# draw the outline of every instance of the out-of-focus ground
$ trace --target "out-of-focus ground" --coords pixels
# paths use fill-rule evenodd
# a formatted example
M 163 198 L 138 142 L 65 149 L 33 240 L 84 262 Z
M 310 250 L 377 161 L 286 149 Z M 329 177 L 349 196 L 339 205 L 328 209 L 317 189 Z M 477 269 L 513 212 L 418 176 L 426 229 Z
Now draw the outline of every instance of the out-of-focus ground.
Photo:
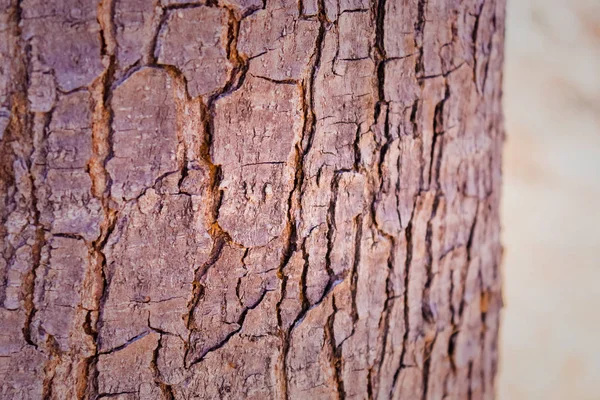
M 504 156 L 503 238 L 505 247 L 504 268 L 504 289 L 505 307 L 501 336 L 501 370 L 498 380 L 498 397 L 502 400 L 563 400 L 600 399 L 600 0 L 509 0 L 507 26 L 505 77 L 505 104 L 507 139 Z

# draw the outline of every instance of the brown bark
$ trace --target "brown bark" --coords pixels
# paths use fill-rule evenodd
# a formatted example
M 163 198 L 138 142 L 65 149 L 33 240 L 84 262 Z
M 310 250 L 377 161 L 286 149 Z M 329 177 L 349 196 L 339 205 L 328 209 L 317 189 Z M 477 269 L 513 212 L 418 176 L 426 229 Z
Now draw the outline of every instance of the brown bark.
M 503 125 L 500 101 L 503 51 L 504 0 L 381 0 L 265 0 L 103 0 L 0 0 L 0 163 L 0 253 L 0 398 L 76 398 L 169 399 L 210 398 L 488 399 L 494 396 L 500 292 L 499 196 Z

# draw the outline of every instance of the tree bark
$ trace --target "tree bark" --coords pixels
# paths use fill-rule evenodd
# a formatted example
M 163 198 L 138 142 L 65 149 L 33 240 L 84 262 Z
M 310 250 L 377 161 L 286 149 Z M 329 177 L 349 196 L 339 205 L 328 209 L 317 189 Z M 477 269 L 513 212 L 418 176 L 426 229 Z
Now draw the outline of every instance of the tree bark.
M 499 313 L 501 309 L 499 219 L 502 134 L 501 88 L 505 13 L 503 0 L 300 0 L 102 0 L 0 0 L 0 164 L 0 253 L 0 397 L 4 399 L 192 399 L 334 399 L 493 399 Z

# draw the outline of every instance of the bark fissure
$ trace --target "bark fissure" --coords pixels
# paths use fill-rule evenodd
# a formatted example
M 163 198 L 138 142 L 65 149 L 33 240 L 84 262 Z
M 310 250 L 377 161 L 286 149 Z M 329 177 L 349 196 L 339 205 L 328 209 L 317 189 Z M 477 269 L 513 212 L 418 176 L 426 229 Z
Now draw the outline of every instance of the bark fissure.
M 325 334 L 327 344 L 332 355 L 331 360 L 331 368 L 333 372 L 336 387 L 337 399 L 342 400 L 346 398 L 346 394 L 344 388 L 344 382 L 341 375 L 342 365 L 341 366 L 342 361 L 340 348 L 336 346 L 334 332 L 334 321 L 337 310 L 335 303 L 335 297 L 332 298 L 332 312 L 327 319 Z
M 402 347 L 399 365 L 393 376 L 393 383 L 389 397 L 393 399 L 393 392 L 396 388 L 401 369 L 409 366 L 405 364 L 405 359 L 407 350 L 409 333 L 410 329 L 409 318 L 408 289 L 409 287 L 412 257 L 412 215 L 410 221 L 405 229 L 406 248 L 407 250 L 405 261 L 404 272 L 405 275 L 403 299 L 404 299 L 403 312 L 404 335 L 402 341 Z
M 110 104 L 115 75 L 116 61 L 114 50 L 114 0 L 107 0 L 99 3 L 97 20 L 99 27 L 100 46 L 101 57 L 108 59 L 108 64 L 102 74 L 92 86 L 92 95 L 95 103 L 92 121 L 92 154 L 87 167 L 91 183 L 91 193 L 101 202 L 103 217 L 99 236 L 88 245 L 92 281 L 91 286 L 97 288 L 94 301 L 94 307 L 98 316 L 94 327 L 91 326 L 90 316 L 92 311 L 88 311 L 86 316 L 87 326 L 83 329 L 94 341 L 94 354 L 83 361 L 88 368 L 82 368 L 80 375 L 77 379 L 79 388 L 77 395 L 79 399 L 99 397 L 97 364 L 100 353 L 99 348 L 101 344 L 98 333 L 104 305 L 109 288 L 110 280 L 106 273 L 107 262 L 105 252 L 105 247 L 110 236 L 115 229 L 118 217 L 118 212 L 111 204 L 111 178 L 106 166 L 108 161 L 114 156 L 112 138 L 112 110 Z
M 316 117 L 314 109 L 314 88 L 316 75 L 320 67 L 327 22 L 325 12 L 324 0 L 318 0 L 318 14 L 319 28 L 311 58 L 310 75 L 301 82 L 300 89 L 303 122 L 301 136 L 295 146 L 294 184 L 288 198 L 288 212 L 287 217 L 289 233 L 285 254 L 286 256 L 278 271 L 278 276 L 282 277 L 284 288 L 277 306 L 278 318 L 278 323 L 281 330 L 281 317 L 279 308 L 285 294 L 285 287 L 288 279 L 285 275 L 283 270 L 287 264 L 293 252 L 299 248 L 302 253 L 303 267 L 300 277 L 300 311 L 287 330 L 282 332 L 281 370 L 282 388 L 282 397 L 289 400 L 287 361 L 290 348 L 290 340 L 294 327 L 303 319 L 310 307 L 310 304 L 306 296 L 307 291 L 306 280 L 309 264 L 308 255 L 306 251 L 306 239 L 299 239 L 297 229 L 298 222 L 292 211 L 302 213 L 302 189 L 305 177 L 304 166 L 305 158 L 311 148 L 316 128 Z M 296 200 L 293 205 L 294 196 Z

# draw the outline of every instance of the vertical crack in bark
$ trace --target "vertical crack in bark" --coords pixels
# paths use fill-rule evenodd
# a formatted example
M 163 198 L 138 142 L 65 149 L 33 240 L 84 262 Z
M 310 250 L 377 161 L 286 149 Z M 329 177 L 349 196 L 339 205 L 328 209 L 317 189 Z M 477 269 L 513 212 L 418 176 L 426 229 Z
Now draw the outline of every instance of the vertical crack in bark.
M 424 73 L 423 54 L 423 48 L 424 32 L 426 20 L 426 12 L 427 0 L 418 0 L 417 9 L 417 20 L 415 24 L 415 46 L 417 49 L 418 55 L 417 60 L 415 64 L 415 72 L 416 78 L 420 76 Z
M 237 44 L 240 20 L 235 17 L 235 13 L 231 9 L 224 7 L 229 13 L 228 27 L 227 58 L 234 66 L 229 77 L 222 90 L 210 96 L 205 103 L 201 102 L 203 140 L 200 145 L 199 153 L 209 173 L 210 181 L 206 193 L 211 204 L 206 223 L 208 227 L 208 232 L 212 239 L 213 245 L 208 260 L 194 271 L 194 278 L 191 298 L 188 304 L 188 313 L 186 321 L 189 332 L 184 358 L 184 362 L 189 366 L 188 359 L 192 332 L 196 330 L 194 322 L 194 311 L 202 295 L 203 289 L 201 281 L 210 267 L 218 261 L 224 244 L 232 242 L 230 235 L 222 229 L 218 222 L 219 210 L 223 194 L 219 187 L 222 179 L 221 167 L 213 163 L 211 152 L 214 127 L 214 110 L 215 104 L 218 99 L 231 93 L 239 88 L 243 82 L 248 68 L 247 61 L 240 56 L 237 51 Z M 174 67 L 178 74 L 185 81 L 185 77 Z
M 429 186 L 431 189 L 432 180 L 435 175 L 435 190 L 440 191 L 439 182 L 440 172 L 443 153 L 443 143 L 438 143 L 438 141 L 445 132 L 444 121 L 444 108 L 445 102 L 450 98 L 450 89 L 446 78 L 444 78 L 445 92 L 444 97 L 436 106 L 434 111 L 433 128 L 433 134 L 432 145 L 430 154 L 429 177 Z M 434 162 L 435 164 L 435 171 L 434 168 Z
M 449 359 L 452 373 L 456 375 L 457 368 L 455 360 L 456 343 L 460 329 L 459 326 L 461 324 L 464 307 L 465 306 L 464 291 L 461 295 L 461 299 L 458 310 L 454 308 L 454 301 L 453 301 L 455 289 L 454 282 L 455 277 L 454 276 L 455 273 L 460 273 L 459 279 L 463 282 L 465 282 L 471 260 L 471 252 L 475 229 L 477 222 L 479 210 L 479 201 L 476 207 L 474 218 L 470 228 L 469 235 L 466 246 L 467 259 L 465 264 L 458 272 L 453 270 L 450 282 L 450 289 L 449 293 L 451 318 L 452 332 L 449 340 L 447 352 Z
M 31 157 L 36 147 L 34 142 L 33 150 L 26 161 L 28 170 L 28 177 L 30 181 L 31 213 L 35 230 L 34 243 L 31 248 L 32 256 L 32 268 L 25 278 L 24 287 L 25 294 L 24 303 L 24 308 L 26 313 L 26 317 L 23 329 L 24 338 L 27 343 L 38 349 L 38 345 L 33 341 L 31 333 L 31 325 L 37 311 L 35 304 L 35 300 L 36 280 L 38 271 L 41 266 L 42 250 L 46 244 L 44 229 L 40 222 L 40 213 L 38 208 L 37 189 L 32 169 L 33 165 Z M 29 111 L 24 105 L 23 110 L 23 125 L 19 127 L 25 132 L 32 131 L 32 126 Z M 43 131 L 43 135 L 47 136 L 47 127 L 49 123 L 49 116 L 46 115 Z M 16 112 L 12 115 L 18 115 Z
M 174 396 L 173 391 L 171 385 L 167 384 L 162 381 L 162 377 L 160 371 L 158 367 L 158 358 L 160 355 L 160 350 L 162 347 L 163 334 L 160 334 L 157 345 L 153 352 L 153 357 L 150 364 L 150 368 L 154 376 L 154 381 L 159 388 L 162 394 L 164 400 L 174 400 Z
M 468 387 L 467 398 L 468 400 L 472 400 L 472 381 L 473 365 L 473 361 L 469 361 L 468 368 L 468 383 L 469 383 Z
M 292 200 L 296 187 L 294 186 L 288 198 L 288 210 L 287 217 L 288 225 L 286 228 L 287 241 L 285 250 L 277 271 L 277 276 L 281 281 L 281 290 L 280 297 L 276 305 L 276 311 L 279 334 L 282 342 L 281 353 L 279 359 L 280 367 L 279 384 L 281 389 L 282 397 L 288 399 L 288 380 L 286 364 L 286 360 L 289 349 L 292 324 L 286 333 L 283 329 L 281 314 L 281 305 L 286 295 L 288 277 L 285 275 L 284 270 L 297 248 L 298 239 L 295 219 L 292 213 Z M 300 287 L 301 314 L 305 312 L 309 306 L 306 296 L 306 276 L 308 269 L 309 262 L 305 247 L 305 243 L 303 240 L 301 249 L 304 262 L 301 278 Z M 296 144 L 297 158 L 300 159 L 301 140 Z M 296 181 L 298 178 L 298 166 L 296 172 Z
M 457 369 L 455 357 L 458 335 L 460 331 L 460 325 L 463 319 L 463 313 L 465 305 L 465 296 L 466 286 L 460 296 L 460 302 L 458 310 L 455 310 L 453 302 L 455 288 L 453 283 L 454 281 L 454 277 L 451 278 L 450 293 L 450 305 L 451 315 L 452 333 L 449 339 L 447 354 L 449 359 L 452 373 L 456 375 Z M 478 221 L 480 203 L 478 200 L 476 207 L 466 246 L 467 259 L 465 265 L 460 269 L 459 273 L 461 274 L 459 278 L 461 282 L 466 283 L 466 279 L 471 263 L 471 254 L 476 226 Z M 469 383 L 471 380 L 471 375 L 472 361 L 469 362 Z M 471 388 L 469 384 L 469 397 Z
M 415 138 L 419 137 L 419 132 L 418 127 L 419 129 L 418 121 L 419 105 L 421 101 L 422 100 L 416 99 L 413 103 L 412 108 L 411 106 L 410 122 L 412 126 L 412 130 L 413 138 Z M 421 185 L 422 187 L 422 183 L 421 181 Z
M 357 304 L 356 299 L 358 276 L 358 268 L 360 264 L 361 258 L 361 246 L 363 231 L 363 218 L 362 214 L 355 218 L 356 233 L 354 243 L 354 252 L 355 250 L 351 274 L 351 281 L 352 305 L 352 313 L 353 323 L 352 330 L 349 336 L 350 337 L 354 334 L 356 322 L 358 321 L 358 308 Z
M 143 59 L 144 62 L 149 65 L 153 65 L 157 63 L 157 55 L 159 42 L 159 38 L 166 24 L 168 16 L 168 7 L 156 7 L 155 9 L 158 14 L 153 16 L 156 20 L 154 28 L 154 33 L 148 45 L 146 54 L 144 54 Z
M 437 143 L 439 137 L 443 132 L 443 107 L 449 95 L 449 89 L 446 79 L 444 79 L 445 89 L 444 99 L 437 104 L 434 111 L 432 146 L 429 150 L 430 163 L 423 162 L 423 168 L 428 167 L 427 182 L 427 188 L 424 187 L 425 173 L 421 174 L 421 189 L 432 190 L 432 178 L 435 173 L 436 184 L 433 189 L 435 193 L 430 218 L 428 219 L 425 238 L 426 254 L 425 268 L 426 272 L 426 279 L 423 289 L 421 308 L 425 335 L 424 351 L 423 358 L 424 362 L 422 374 L 422 400 L 427 399 L 431 361 L 431 353 L 437 337 L 437 329 L 435 325 L 435 317 L 431 308 L 430 296 L 433 262 L 433 222 L 436 216 L 440 202 L 439 173 L 442 156 L 442 145 Z M 419 50 L 415 66 L 415 75 L 422 92 L 425 77 L 424 54 L 425 26 L 427 19 L 427 0 L 418 0 L 417 20 L 415 26 L 415 47 Z M 415 100 L 410 118 L 413 125 L 413 136 L 418 132 L 417 116 L 419 115 L 419 102 Z M 424 158 L 427 150 L 423 148 L 422 153 Z M 409 267 L 405 273 L 409 276 Z M 407 324 L 406 328 L 408 333 L 409 329 Z M 420 142 L 425 143 L 424 138 Z M 432 330 L 434 335 L 431 339 Z M 436 168 L 434 172 L 434 161 Z M 409 243 L 407 236 L 407 244 Z
M 226 6 L 222 6 L 228 13 L 228 26 L 226 52 L 228 60 L 232 63 L 233 67 L 227 80 L 223 88 L 209 97 L 206 104 L 212 118 L 214 114 L 214 107 L 215 101 L 222 97 L 229 95 L 240 87 L 244 82 L 249 65 L 248 60 L 241 56 L 237 49 L 237 45 L 241 20 L 236 17 L 234 10 Z M 208 141 L 209 148 L 212 143 Z M 208 138 L 212 138 L 212 135 Z
M 482 392 L 485 393 L 486 392 L 485 367 L 485 336 L 487 329 L 487 310 L 489 299 L 489 292 L 484 287 L 483 279 L 481 271 L 481 264 L 479 270 L 479 279 L 481 295 L 480 301 L 481 313 L 480 320 L 481 318 L 480 337 L 479 336 L 481 352 L 480 350 L 481 366 L 480 370 L 482 386 Z
M 437 337 L 437 331 L 432 341 L 426 341 L 424 351 L 424 365 L 422 389 L 422 400 L 427 400 L 428 396 L 429 377 L 430 375 L 432 351 L 436 341 Z
M 426 281 L 423 290 L 422 306 L 423 324 L 422 328 L 425 334 L 424 359 L 422 389 L 422 399 L 426 400 L 428 385 L 428 381 L 431 363 L 430 359 L 433 346 L 437 337 L 437 329 L 435 325 L 435 317 L 431 308 L 430 295 L 432 277 L 433 257 L 432 250 L 433 242 L 432 236 L 433 234 L 433 222 L 436 216 L 440 202 L 440 196 L 437 192 L 433 202 L 430 218 L 427 223 L 425 240 L 426 244 L 426 260 L 425 264 L 426 274 Z M 431 329 L 435 331 L 433 339 L 429 337 Z
M 32 269 L 26 278 L 30 288 L 24 303 L 26 314 L 26 319 L 23 331 L 29 344 L 33 344 L 35 348 L 44 352 L 49 357 L 45 363 L 42 395 L 44 399 L 49 399 L 52 395 L 52 386 L 56 368 L 60 361 L 61 354 L 55 339 L 52 335 L 47 334 L 47 339 L 45 343 L 36 344 L 31 335 L 31 326 L 37 312 L 35 304 L 35 294 L 39 292 L 39 298 L 43 298 L 44 286 L 38 292 L 36 285 L 37 278 L 44 279 L 37 276 L 42 266 L 42 251 L 47 244 L 46 233 L 40 219 L 37 194 L 38 189 L 33 169 L 35 164 L 33 158 L 40 153 L 44 153 L 44 148 L 53 109 L 47 113 L 39 114 L 43 126 L 39 137 L 34 133 L 32 150 L 27 160 L 31 191 L 31 205 L 33 213 L 33 223 L 36 228 L 34 244 L 32 248 L 32 258 L 33 262 Z M 33 131 L 33 123 L 30 111 L 25 118 L 30 122 L 25 124 L 27 131 Z M 51 261 L 47 260 L 44 266 L 48 265 Z M 46 170 L 44 165 L 44 175 Z
M 477 62 L 478 38 L 478 33 L 480 21 L 484 5 L 485 5 L 485 0 L 483 0 L 480 5 L 475 16 L 475 20 L 471 36 L 472 36 L 473 56 L 473 78 L 475 86 L 479 94 L 481 95 L 483 91 L 483 87 L 485 83 L 485 77 L 481 89 L 478 83 Z M 486 76 L 487 74 L 487 65 L 486 67 Z
M 327 247 L 325 255 L 325 269 L 328 275 L 328 281 L 323 292 L 322 299 L 327 295 L 336 279 L 337 279 L 331 267 L 331 253 L 333 249 L 334 234 L 336 229 L 335 212 L 339 188 L 339 183 L 342 173 L 337 170 L 331 183 L 331 197 L 326 218 L 327 232 L 326 236 L 327 242 Z
M 335 295 L 332 298 L 332 313 L 328 316 L 324 332 L 325 338 L 325 342 L 328 344 L 331 354 L 330 358 L 331 368 L 333 372 L 333 377 L 335 382 L 337 395 L 338 400 L 342 400 L 346 398 L 343 379 L 342 378 L 342 366 L 341 349 L 336 345 L 335 341 L 334 326 L 335 316 L 337 309 L 335 302 Z
M 480 372 L 481 376 L 482 392 L 486 394 L 485 363 L 485 356 L 486 352 L 485 337 L 488 328 L 487 323 L 487 317 L 490 299 L 490 293 L 489 289 L 485 287 L 482 269 L 483 267 L 480 261 L 478 264 L 478 278 L 480 293 L 480 319 L 481 323 L 479 339 L 480 343 L 480 351 L 481 363 Z M 471 247 L 472 245 L 472 238 L 471 240 Z
M 301 310 L 287 330 L 287 332 L 281 332 L 282 341 L 281 370 L 280 384 L 282 391 L 282 395 L 285 399 L 289 399 L 287 368 L 287 359 L 289 351 L 291 334 L 297 323 L 303 319 L 310 305 L 306 295 L 306 281 L 309 265 L 308 255 L 306 249 L 306 238 L 299 238 L 297 232 L 298 222 L 294 214 L 302 215 L 302 189 L 304 181 L 304 159 L 310 150 L 316 130 L 316 117 L 314 109 L 314 88 L 316 76 L 319 71 L 325 38 L 327 21 L 324 0 L 319 0 L 317 17 L 320 24 L 312 57 L 312 64 L 309 77 L 302 80 L 301 85 L 301 94 L 303 117 L 303 124 L 301 137 L 295 145 L 295 168 L 294 184 L 288 198 L 287 229 L 288 239 L 283 259 L 278 269 L 278 275 L 282 280 L 282 291 L 280 299 L 277 304 L 278 322 L 280 329 L 282 329 L 281 322 L 280 307 L 285 295 L 285 287 L 288 279 L 283 270 L 294 252 L 300 247 L 304 262 L 300 284 Z M 298 240 L 302 241 L 299 246 Z
M 387 262 L 388 273 L 385 286 L 386 296 L 381 317 L 378 325 L 381 338 L 381 344 L 380 355 L 377 366 L 378 382 L 381 380 L 381 372 L 386 353 L 387 342 L 389 334 L 390 324 L 390 317 L 392 306 L 397 296 L 396 295 L 393 289 L 392 279 L 395 262 L 395 255 L 396 243 L 395 239 L 391 236 L 390 251 Z M 376 388 L 379 389 L 379 384 Z
M 15 80 L 18 91 L 11 96 L 11 109 L 4 139 L 7 144 L 9 137 L 20 137 L 30 142 L 26 135 L 32 131 L 32 118 L 26 94 L 30 86 L 31 64 L 30 45 L 24 39 L 22 33 L 23 14 L 22 1 L 18 0 L 13 3 L 9 28 L 13 29 L 14 36 L 18 42 L 15 56 L 20 64 L 19 75 Z M 40 223 L 40 217 L 37 205 L 36 187 L 32 169 L 33 165 L 32 156 L 36 150 L 35 143 L 31 143 L 31 150 L 24 160 L 28 173 L 28 178 L 31 189 L 29 195 L 31 199 L 29 209 L 31 224 L 35 227 L 34 242 L 31 247 L 32 259 L 31 269 L 24 279 L 23 286 L 25 321 L 22 329 L 24 340 L 30 345 L 38 348 L 37 344 L 31 338 L 31 324 L 36 312 L 34 298 L 36 274 L 41 262 L 41 251 L 45 243 L 43 228 Z
M 106 274 L 106 257 L 104 253 L 104 248 L 116 225 L 118 212 L 112 203 L 110 192 L 111 178 L 106 168 L 107 163 L 113 155 L 112 142 L 112 111 L 110 102 L 116 66 L 114 20 L 114 0 L 105 0 L 99 3 L 97 11 L 100 28 L 101 57 L 108 61 L 108 65 L 102 75 L 92 84 L 91 93 L 95 104 L 92 119 L 92 156 L 87 167 L 92 186 L 91 191 L 93 196 L 101 202 L 103 217 L 101 224 L 99 237 L 88 244 L 92 283 L 89 285 L 97 290 L 94 294 L 95 310 L 89 310 L 84 325 L 84 332 L 92 337 L 95 345 L 94 354 L 86 359 L 87 369 L 83 369 L 77 379 L 78 390 L 77 395 L 79 399 L 97 397 L 98 372 L 96 368 L 100 345 L 98 333 L 103 313 L 103 307 L 108 292 L 109 280 Z M 91 313 L 97 311 L 96 326 L 92 328 Z
M 387 263 L 388 268 L 385 286 L 386 297 L 379 323 L 380 340 L 381 346 L 379 359 L 377 363 L 377 380 L 378 384 L 375 388 L 378 392 L 381 378 L 381 371 L 386 354 L 386 349 L 390 324 L 390 318 L 391 310 L 397 296 L 393 289 L 392 279 L 395 262 L 396 238 L 382 230 L 377 223 L 375 208 L 377 200 L 377 193 L 372 194 L 370 211 L 373 224 L 378 233 L 389 241 L 390 247 Z M 381 118 L 382 106 L 388 104 L 385 98 L 385 66 L 388 58 L 385 46 L 385 34 L 386 0 L 378 0 L 374 5 L 372 12 L 374 16 L 376 30 L 375 32 L 374 57 L 376 64 L 377 77 L 376 81 L 378 100 L 375 105 L 374 115 L 376 121 Z M 384 143 L 380 144 L 379 157 L 376 173 L 374 187 L 378 187 L 381 193 L 384 183 L 383 174 L 383 167 L 386 156 L 393 141 L 390 131 L 389 107 L 385 107 L 385 116 L 383 124 Z M 402 219 L 400 213 L 400 178 L 399 176 L 394 188 L 397 208 L 396 212 L 400 226 L 402 226 Z M 369 383 L 368 392 L 371 397 L 373 396 L 373 380 L 371 367 L 369 374 Z M 401 160 L 398 156 L 397 163 L 398 172 L 401 170 Z M 400 368 L 394 376 L 394 388 Z M 407 340 L 403 340 L 403 351 Z M 408 324 L 408 318 L 404 323 Z
M 52 335 L 48 335 L 48 338 L 46 342 L 46 347 L 49 351 L 51 357 L 50 358 L 44 367 L 44 379 L 42 385 L 42 400 L 49 400 L 53 398 L 53 383 L 55 376 L 55 372 L 56 368 L 60 363 L 61 359 L 60 358 L 61 355 L 57 344 L 55 339 Z
M 318 0 L 318 13 L 317 17 L 320 24 L 315 43 L 315 47 L 311 59 L 313 59 L 310 74 L 308 80 L 304 79 L 303 82 L 304 95 L 303 99 L 304 123 L 303 129 L 302 148 L 299 169 L 302 169 L 305 157 L 311 149 L 316 129 L 316 124 L 317 120 L 314 107 L 314 89 L 316 77 L 320 67 L 323 50 L 325 36 L 327 31 L 327 27 L 329 23 L 326 16 L 325 5 L 324 0 Z M 303 171 L 301 177 L 301 185 L 303 178 Z M 301 186 L 297 187 L 300 191 Z M 301 190 L 299 194 L 301 197 Z
M 213 238 L 213 246 L 207 261 L 195 270 L 194 274 L 192 297 L 188 304 L 187 327 L 190 333 L 197 329 L 194 319 L 193 313 L 201 298 L 203 293 L 203 286 L 200 282 L 210 267 L 216 263 L 220 257 L 223 248 L 227 241 L 229 240 L 228 235 L 222 232 L 217 232 Z
M 404 361 L 406 356 L 408 339 L 410 329 L 409 318 L 408 295 L 408 287 L 409 287 L 413 248 L 412 237 L 412 222 L 414 214 L 414 207 L 413 212 L 406 228 L 405 227 L 406 251 L 404 283 L 404 288 L 403 298 L 404 302 L 403 309 L 404 324 L 405 328 L 399 366 L 394 374 L 392 388 L 389 395 L 389 398 L 393 398 L 393 394 L 396 388 L 401 369 L 405 367 Z
M 227 57 L 233 66 L 232 70 L 225 84 L 221 90 L 209 96 L 205 103 L 201 103 L 201 107 L 204 137 L 200 146 L 200 155 L 209 172 L 210 183 L 206 193 L 211 203 L 210 211 L 206 222 L 209 228 L 208 232 L 214 242 L 208 260 L 194 271 L 192 297 L 188 304 L 187 326 L 189 331 L 189 336 L 185 348 L 184 361 L 186 368 L 203 360 L 206 354 L 224 346 L 230 339 L 242 329 L 243 322 L 248 311 L 258 305 L 266 295 L 266 291 L 262 294 L 260 302 L 243 310 L 239 323 L 240 327 L 231 333 L 220 343 L 201 354 L 197 359 L 190 361 L 189 356 L 191 335 L 197 328 L 194 322 L 194 312 L 203 294 L 203 287 L 201 283 L 209 268 L 219 260 L 222 250 L 226 243 L 232 243 L 230 235 L 222 229 L 218 222 L 219 212 L 223 193 L 219 187 L 222 179 L 221 167 L 213 163 L 211 153 L 214 130 L 214 123 L 215 105 L 217 100 L 234 92 L 243 84 L 248 70 L 248 61 L 238 53 L 237 45 L 240 23 L 243 16 L 237 16 L 234 10 L 226 6 L 220 6 L 228 11 Z M 178 76 L 185 80 L 182 74 L 176 68 L 170 67 L 177 71 Z M 206 4 L 212 6 L 218 6 L 216 4 Z M 184 168 L 182 176 L 187 172 Z
M 367 378 L 367 400 L 372 400 L 374 399 L 373 388 L 373 378 L 372 376 L 373 370 L 372 366 L 368 371 Z
M 424 36 L 424 32 L 426 21 L 426 14 L 427 0 L 418 0 L 417 7 L 417 18 L 414 27 L 414 44 L 416 51 L 415 71 L 414 71 L 421 93 L 423 92 L 423 79 L 419 79 L 425 75 L 424 60 L 424 50 L 423 46 Z M 418 119 L 420 116 L 420 106 L 423 100 L 417 99 L 414 102 L 410 117 L 413 129 L 413 137 L 421 136 L 422 172 L 420 178 L 420 186 L 423 191 L 429 188 L 424 186 L 426 181 L 425 174 L 426 170 L 425 167 L 430 165 L 425 160 L 425 155 L 433 151 L 424 148 L 425 143 L 422 132 L 419 132 L 419 126 Z M 430 180 L 431 170 L 428 173 L 427 182 Z
M 212 248 L 207 261 L 195 269 L 191 297 L 187 305 L 188 311 L 186 318 L 186 325 L 189 332 L 185 345 L 184 360 L 184 365 L 187 369 L 192 365 L 201 361 L 206 353 L 202 354 L 197 360 L 189 361 L 192 335 L 197 329 L 194 319 L 194 312 L 203 294 L 204 287 L 201 283 L 209 268 L 213 266 L 219 259 L 224 245 L 232 241 L 230 235 L 222 229 L 218 222 L 219 210 L 223 194 L 219 187 L 222 179 L 222 173 L 220 165 L 214 164 L 212 159 L 211 152 L 214 127 L 214 112 L 215 102 L 220 98 L 236 90 L 242 83 L 248 68 L 247 63 L 237 52 L 237 37 L 240 22 L 235 16 L 231 9 L 226 8 L 228 12 L 228 25 L 227 58 L 234 66 L 223 88 L 209 97 L 205 102 L 201 102 L 202 131 L 203 135 L 199 148 L 199 154 L 209 174 L 209 184 L 206 190 L 206 195 L 210 203 L 206 224 L 213 243 Z M 185 77 L 175 67 L 169 66 L 185 82 Z M 225 344 L 231 336 L 237 332 L 237 330 L 226 338 L 219 347 Z M 164 14 L 161 24 L 164 25 L 167 13 Z M 185 168 L 182 172 L 182 180 L 187 172 Z M 159 29 L 157 35 L 161 34 Z
M 375 44 L 374 48 L 375 52 L 374 57 L 376 63 L 377 79 L 377 85 L 379 102 L 385 102 L 385 96 L 384 92 L 385 84 L 385 63 L 387 59 L 387 56 L 385 48 L 385 20 L 386 0 L 377 0 L 373 5 L 374 9 L 373 11 L 375 18 L 376 31 L 375 34 Z M 375 109 L 376 119 L 378 115 L 378 108 Z M 376 107 L 380 107 L 380 104 L 376 104 Z
M 472 257 L 472 249 L 475 231 L 477 225 L 479 212 L 480 202 L 478 201 L 475 211 L 475 215 L 470 229 L 469 235 L 466 246 L 467 257 L 466 266 L 463 271 L 464 275 L 460 277 L 463 282 L 468 273 L 468 269 L 470 268 Z M 462 320 L 463 312 L 465 304 L 464 291 L 461 296 L 461 301 L 459 307 L 458 314 L 458 318 L 460 322 Z

